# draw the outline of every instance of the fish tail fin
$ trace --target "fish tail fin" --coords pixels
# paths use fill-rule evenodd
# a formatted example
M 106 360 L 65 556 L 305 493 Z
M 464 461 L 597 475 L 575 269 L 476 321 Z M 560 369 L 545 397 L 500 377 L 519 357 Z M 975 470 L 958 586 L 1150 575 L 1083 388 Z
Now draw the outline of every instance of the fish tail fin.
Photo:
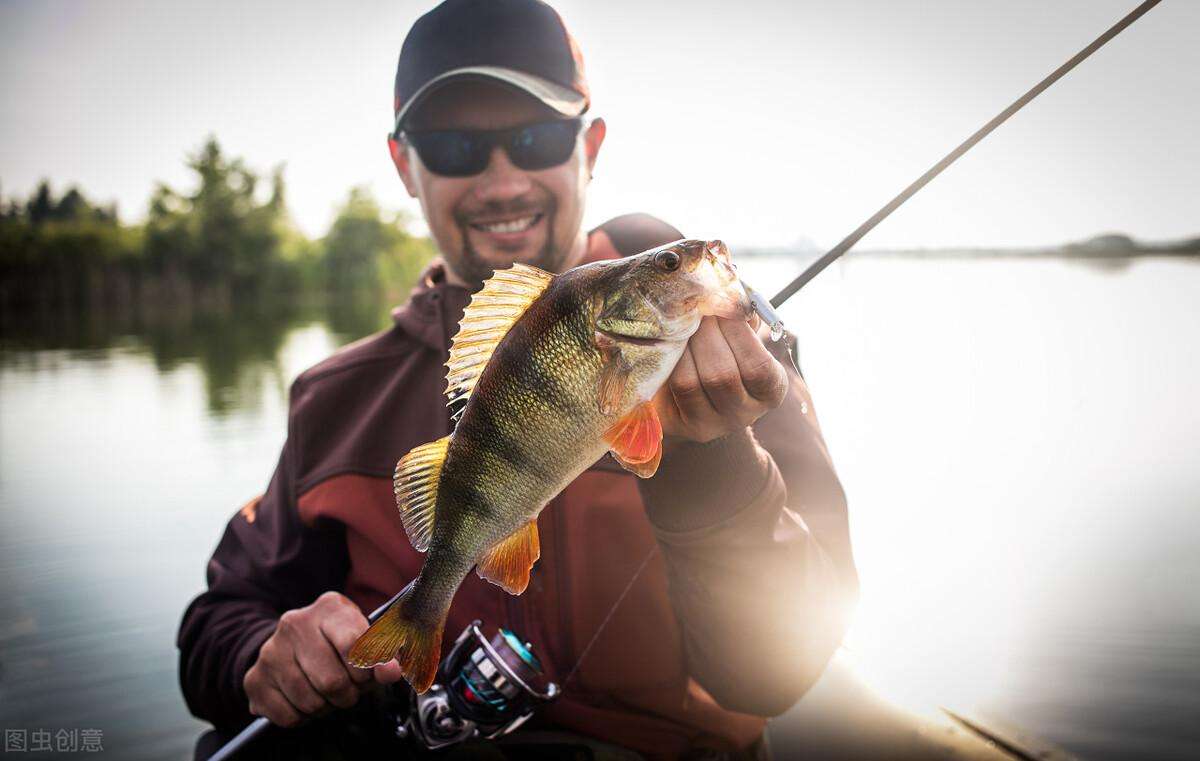
M 385 663 L 395 658 L 400 665 L 404 677 L 419 694 L 427 691 L 434 681 L 438 671 L 444 627 L 448 610 L 442 611 L 435 622 L 407 617 L 403 603 L 411 596 L 413 584 L 363 633 L 349 650 L 348 661 L 352 665 L 363 669 Z

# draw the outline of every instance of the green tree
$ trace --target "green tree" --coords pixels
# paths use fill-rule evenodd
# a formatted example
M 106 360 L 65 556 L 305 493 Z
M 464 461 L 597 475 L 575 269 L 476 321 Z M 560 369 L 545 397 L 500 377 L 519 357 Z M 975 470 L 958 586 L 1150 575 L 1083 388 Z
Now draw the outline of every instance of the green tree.
M 55 206 L 49 181 L 43 180 L 39 185 L 37 190 L 27 203 L 26 208 L 26 216 L 29 222 L 36 225 L 50 218 Z
M 23 205 L 14 200 L 0 206 L 4 210 L 0 218 L 0 314 L 9 322 L 28 318 L 32 310 L 49 311 L 67 309 L 97 310 L 128 292 L 129 276 L 139 263 L 141 248 L 140 228 L 119 225 L 114 207 L 105 208 L 94 205 L 74 186 L 57 199 L 48 181 L 42 181 L 32 196 Z
M 430 239 L 414 237 L 406 230 L 408 219 L 402 212 L 385 213 L 369 191 L 361 186 L 351 189 L 345 203 L 341 206 L 328 234 L 322 241 L 322 258 L 329 303 L 330 322 L 336 331 L 350 337 L 365 334 L 385 326 L 388 317 L 387 304 L 403 299 L 436 251 Z
M 59 197 L 45 180 L 26 198 L 0 197 L 0 340 L 67 348 L 100 348 L 134 335 L 165 365 L 197 359 L 211 387 L 210 404 L 221 409 L 225 395 L 247 381 L 240 368 L 274 356 L 285 334 L 296 321 L 318 318 L 322 309 L 332 330 L 348 340 L 387 326 L 390 306 L 403 300 L 434 252 L 432 241 L 409 234 L 405 215 L 384 211 L 365 188 L 351 190 L 326 238 L 311 241 L 290 220 L 282 165 L 261 176 L 210 138 L 186 161 L 195 179 L 186 193 L 161 183 L 153 190 L 146 225 L 121 224 L 115 205 L 98 205 L 73 186 Z
M 202 288 L 228 288 L 233 296 L 254 295 L 275 284 L 274 278 L 282 273 L 281 262 L 285 241 L 292 233 L 285 206 L 282 168 L 276 168 L 271 177 L 271 191 L 266 200 L 259 200 L 260 177 L 240 160 L 226 157 L 215 138 L 210 138 L 199 152 L 188 158 L 188 166 L 197 174 L 197 186 L 193 194 L 182 193 L 160 183 L 152 195 L 147 225 L 147 252 L 152 265 L 161 275 L 181 276 Z
M 340 208 L 328 235 L 323 239 L 324 259 L 328 287 L 332 290 L 374 290 L 390 297 L 404 295 L 436 252 L 429 238 L 418 238 L 407 232 L 408 218 L 403 212 L 385 213 L 369 191 L 361 186 L 350 190 L 346 203 Z

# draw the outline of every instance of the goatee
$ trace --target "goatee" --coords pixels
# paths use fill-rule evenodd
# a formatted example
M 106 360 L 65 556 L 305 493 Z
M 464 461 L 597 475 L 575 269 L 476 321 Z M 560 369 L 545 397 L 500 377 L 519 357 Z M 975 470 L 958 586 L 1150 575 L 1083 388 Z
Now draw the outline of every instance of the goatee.
M 455 214 L 463 243 L 460 261 L 454 262 L 456 273 L 468 283 L 472 292 L 481 288 L 483 283 L 493 275 L 496 266 L 481 255 L 472 244 L 470 234 L 472 229 L 463 214 Z M 550 272 L 558 272 L 570 251 L 558 251 L 555 246 L 555 234 L 554 223 L 556 204 L 552 202 L 538 206 L 535 213 L 543 214 L 543 221 L 546 226 L 545 242 L 535 256 L 522 262 Z M 507 204 L 489 207 L 488 211 L 500 216 L 516 216 L 530 210 L 524 205 Z M 503 269 L 509 265 L 500 265 Z

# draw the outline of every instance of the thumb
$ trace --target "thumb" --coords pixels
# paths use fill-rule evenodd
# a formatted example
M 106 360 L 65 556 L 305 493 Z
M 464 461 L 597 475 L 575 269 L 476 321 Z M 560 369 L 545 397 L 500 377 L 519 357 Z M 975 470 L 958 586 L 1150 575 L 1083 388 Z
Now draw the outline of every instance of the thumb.
M 400 681 L 403 677 L 400 664 L 394 659 L 386 663 L 375 666 L 372 670 L 375 681 L 381 684 L 391 684 Z

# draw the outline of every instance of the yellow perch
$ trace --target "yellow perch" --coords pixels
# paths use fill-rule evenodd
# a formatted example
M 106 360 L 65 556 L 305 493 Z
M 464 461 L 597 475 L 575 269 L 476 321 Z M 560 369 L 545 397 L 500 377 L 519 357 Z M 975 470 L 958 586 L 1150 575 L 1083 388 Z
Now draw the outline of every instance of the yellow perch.
M 479 575 L 517 596 L 525 590 L 540 550 L 535 519 L 549 501 L 608 450 L 626 468 L 645 478 L 654 475 L 661 457 L 662 428 L 651 401 L 676 364 L 704 315 L 747 319 L 751 305 L 734 272 L 726 246 L 719 241 L 682 240 L 635 256 L 581 266 L 556 276 L 521 263 L 493 275 L 467 307 L 447 362 L 450 401 L 467 400 L 456 429 L 451 435 L 413 449 L 397 463 L 394 490 L 406 533 L 416 550 L 428 553 L 418 577 L 351 648 L 349 663 L 364 668 L 397 658 L 406 678 L 419 693 L 427 690 L 436 677 L 444 625 L 454 593 L 473 566 Z

